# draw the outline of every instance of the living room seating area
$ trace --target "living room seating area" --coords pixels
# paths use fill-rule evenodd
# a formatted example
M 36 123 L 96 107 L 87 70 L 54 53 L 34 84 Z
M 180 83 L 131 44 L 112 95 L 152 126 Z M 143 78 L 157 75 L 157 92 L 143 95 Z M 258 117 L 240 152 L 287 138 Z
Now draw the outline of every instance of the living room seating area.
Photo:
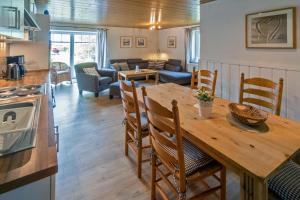
M 163 67 L 156 67 L 153 69 L 153 67 L 149 65 L 149 61 L 148 60 L 138 59 L 112 59 L 111 61 L 110 59 L 110 64 L 109 68 L 118 71 L 135 70 L 137 65 L 140 69 L 149 69 L 157 70 L 159 74 L 159 81 L 163 83 L 171 82 L 172 83 L 176 83 L 182 85 L 189 85 L 192 77 L 191 73 L 185 71 L 182 65 L 182 61 L 177 59 L 169 59 L 165 62 Z

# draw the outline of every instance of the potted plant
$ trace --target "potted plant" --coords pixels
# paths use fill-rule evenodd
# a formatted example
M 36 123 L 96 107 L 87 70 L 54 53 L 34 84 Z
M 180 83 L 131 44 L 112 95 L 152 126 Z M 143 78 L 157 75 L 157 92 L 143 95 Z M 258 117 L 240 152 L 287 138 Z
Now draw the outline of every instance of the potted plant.
M 199 100 L 199 115 L 204 118 L 209 118 L 211 116 L 213 103 L 214 97 L 215 96 L 212 96 L 210 92 L 206 91 L 203 89 L 199 89 L 197 92 L 196 98 Z

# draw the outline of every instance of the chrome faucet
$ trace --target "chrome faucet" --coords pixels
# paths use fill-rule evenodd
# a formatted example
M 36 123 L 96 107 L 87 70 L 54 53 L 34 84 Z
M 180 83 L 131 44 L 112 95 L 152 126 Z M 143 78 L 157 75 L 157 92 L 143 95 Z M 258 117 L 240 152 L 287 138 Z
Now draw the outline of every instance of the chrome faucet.
M 13 111 L 9 111 L 11 112 L 8 112 L 4 115 L 3 120 L 3 122 L 7 122 L 9 116 L 11 116 L 12 120 L 16 120 L 16 113 Z

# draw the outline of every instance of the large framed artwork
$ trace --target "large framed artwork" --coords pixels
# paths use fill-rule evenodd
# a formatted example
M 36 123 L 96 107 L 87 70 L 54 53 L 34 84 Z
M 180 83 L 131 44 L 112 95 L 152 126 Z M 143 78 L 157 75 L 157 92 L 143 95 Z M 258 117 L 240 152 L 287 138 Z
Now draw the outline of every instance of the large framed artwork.
M 254 13 L 246 15 L 246 48 L 296 48 L 296 7 L 291 7 L 293 8 L 288 8 L 269 11 L 260 12 L 258 13 Z
M 146 48 L 147 46 L 147 41 L 146 37 L 135 37 L 135 42 L 136 48 Z
M 170 48 L 176 48 L 176 36 L 169 36 L 167 39 L 167 47 Z
M 132 48 L 133 37 L 129 36 L 121 36 L 120 39 L 120 47 L 123 48 Z

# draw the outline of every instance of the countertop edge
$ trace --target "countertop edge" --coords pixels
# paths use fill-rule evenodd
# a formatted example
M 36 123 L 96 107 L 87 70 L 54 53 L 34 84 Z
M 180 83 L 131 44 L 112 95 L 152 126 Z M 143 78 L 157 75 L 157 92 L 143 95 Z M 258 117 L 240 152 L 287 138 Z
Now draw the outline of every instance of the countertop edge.
M 45 84 L 46 88 L 46 94 L 42 95 L 41 100 L 41 109 L 39 122 L 38 129 L 38 142 L 35 148 L 23 151 L 24 154 L 31 151 L 35 151 L 34 153 L 30 152 L 31 156 L 29 161 L 25 163 L 19 168 L 25 167 L 25 169 L 21 169 L 17 168 L 12 170 L 17 170 L 16 173 L 9 174 L 10 170 L 5 174 L 5 170 L 1 169 L 1 156 L 0 159 L 0 169 L 4 171 L 0 171 L 0 194 L 10 191 L 42 179 L 53 175 L 58 172 L 58 165 L 56 147 L 55 141 L 54 118 L 52 104 L 52 100 L 50 84 L 49 77 L 49 71 L 41 71 L 29 72 L 30 78 L 34 77 L 38 79 L 39 76 L 45 76 L 40 78 L 40 83 L 34 83 L 37 84 Z M 14 162 L 14 158 L 10 159 L 9 156 L 18 158 L 19 157 L 13 154 L 11 155 L 7 155 L 6 159 L 8 158 L 9 161 Z M 38 162 L 36 156 L 42 156 L 43 155 L 49 156 L 44 160 L 44 158 L 38 158 Z M 18 176 L 23 170 L 26 171 L 26 175 L 22 176 L 23 175 Z M 34 84 L 23 81 L 22 85 L 23 84 Z M 18 82 L 14 82 L 10 84 L 16 83 L 17 85 L 21 84 Z M 25 165 L 30 162 L 29 167 Z

